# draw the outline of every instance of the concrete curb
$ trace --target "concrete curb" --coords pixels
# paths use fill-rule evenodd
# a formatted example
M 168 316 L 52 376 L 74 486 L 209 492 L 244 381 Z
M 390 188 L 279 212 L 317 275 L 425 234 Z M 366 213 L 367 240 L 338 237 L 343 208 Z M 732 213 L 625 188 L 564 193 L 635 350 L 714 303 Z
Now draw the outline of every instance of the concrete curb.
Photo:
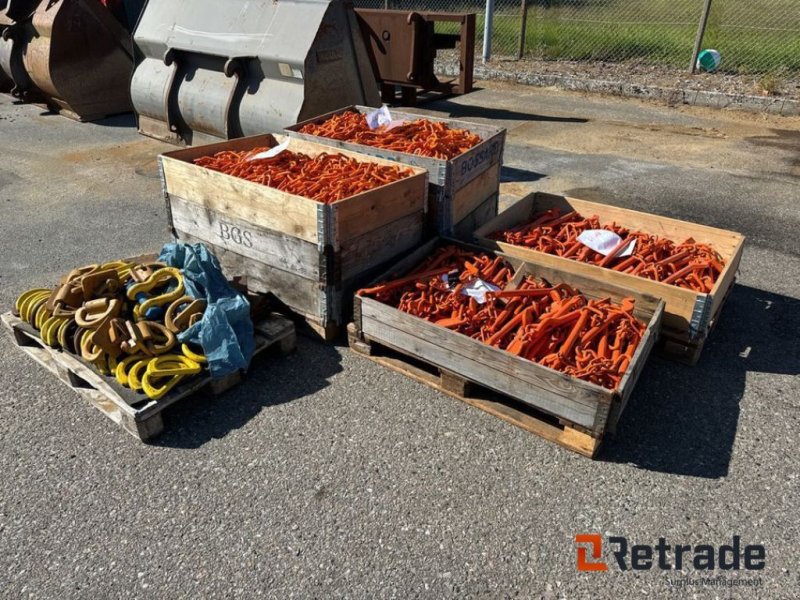
M 517 73 L 497 68 L 476 65 L 474 73 L 476 79 L 509 81 L 522 84 L 543 87 L 556 87 L 567 90 L 607 94 L 625 97 L 662 101 L 668 104 L 684 104 L 715 108 L 726 108 L 788 116 L 800 116 L 800 101 L 774 97 L 765 97 L 749 95 L 658 87 L 549 74 L 525 73 Z M 437 71 L 452 78 L 459 75 L 459 67 L 456 63 L 437 65 Z

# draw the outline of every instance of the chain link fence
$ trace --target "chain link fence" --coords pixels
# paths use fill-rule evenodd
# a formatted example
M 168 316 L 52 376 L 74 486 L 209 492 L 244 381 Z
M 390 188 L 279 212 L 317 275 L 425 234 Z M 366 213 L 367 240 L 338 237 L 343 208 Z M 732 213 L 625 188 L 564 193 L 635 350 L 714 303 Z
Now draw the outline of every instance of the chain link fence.
M 495 0 L 491 44 L 491 58 L 502 60 L 565 61 L 617 63 L 624 65 L 654 65 L 681 71 L 689 70 L 706 0 Z M 800 73 L 800 0 L 712 0 L 701 47 L 718 49 L 722 57 L 720 73 L 730 75 L 767 75 L 777 78 L 796 78 Z M 477 13 L 476 53 L 483 54 L 483 33 L 486 3 L 478 0 L 355 0 L 356 7 Z

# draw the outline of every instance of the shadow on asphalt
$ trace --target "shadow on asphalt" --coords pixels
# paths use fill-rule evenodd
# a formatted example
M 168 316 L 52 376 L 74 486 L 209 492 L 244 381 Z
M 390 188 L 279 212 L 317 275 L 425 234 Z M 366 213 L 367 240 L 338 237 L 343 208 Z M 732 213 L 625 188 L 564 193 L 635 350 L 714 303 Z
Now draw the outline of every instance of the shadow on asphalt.
M 748 373 L 766 373 L 797 376 L 800 370 L 800 300 L 736 284 L 696 367 L 690 367 L 657 357 L 652 358 L 640 377 L 637 387 L 619 423 L 617 435 L 605 444 L 599 460 L 633 464 L 641 468 L 661 472 L 707 478 L 719 478 L 727 476 L 739 420 L 740 406 Z M 759 397 L 757 410 L 770 411 L 772 403 L 782 402 L 779 383 L 770 394 Z
M 456 119 L 472 117 L 495 120 L 528 121 L 574 123 L 586 123 L 590 120 L 584 118 L 552 116 L 483 106 L 469 106 L 456 103 L 449 99 L 440 99 L 423 104 L 425 109 L 447 112 L 451 118 Z
M 503 165 L 501 172 L 501 183 L 535 182 L 548 176 L 545 174 Z
M 298 336 L 297 350 L 286 356 L 267 350 L 255 358 L 244 381 L 219 397 L 206 393 L 179 401 L 164 412 L 165 429 L 163 434 L 151 441 L 152 445 L 167 447 L 190 449 L 198 448 L 212 440 L 222 438 L 232 431 L 239 429 L 264 410 L 308 396 L 328 386 L 330 377 L 342 371 L 341 358 L 335 346 L 310 340 L 302 336 Z
M 106 117 L 92 122 L 97 125 L 105 127 L 122 128 L 136 128 L 136 118 L 133 112 L 128 113 L 124 113 Z M 46 110 L 39 114 L 46 117 L 49 116 L 67 118 L 54 111 Z

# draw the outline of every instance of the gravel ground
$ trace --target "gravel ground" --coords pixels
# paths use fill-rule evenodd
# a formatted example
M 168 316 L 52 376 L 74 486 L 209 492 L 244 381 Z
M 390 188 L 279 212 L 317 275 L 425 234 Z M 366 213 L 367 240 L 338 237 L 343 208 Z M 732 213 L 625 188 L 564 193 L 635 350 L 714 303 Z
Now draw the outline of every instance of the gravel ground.
M 512 75 L 525 74 L 549 75 L 586 80 L 593 80 L 673 90 L 716 92 L 734 95 L 747 95 L 796 100 L 800 100 L 800 74 L 794 73 L 776 74 L 766 77 L 762 74 L 713 73 L 699 72 L 691 75 L 688 70 L 664 65 L 654 65 L 635 62 L 544 60 L 529 58 L 518 59 L 497 57 L 484 64 L 477 57 L 476 65 Z M 458 56 L 452 51 L 440 51 L 437 57 L 437 65 L 440 69 L 457 64 Z
M 800 591 L 795 549 L 798 537 L 798 454 L 792 450 L 800 423 L 800 273 L 798 120 L 736 115 L 484 83 L 479 93 L 423 107 L 467 119 L 490 120 L 510 128 L 502 188 L 504 206 L 533 189 L 556 191 L 742 231 L 749 237 L 738 282 L 698 366 L 690 369 L 656 357 L 647 364 L 618 430 L 597 461 L 589 461 L 351 354 L 346 348 L 301 338 L 295 355 L 257 360 L 247 381 L 220 399 L 197 397 L 168 410 L 166 433 L 148 446 L 134 441 L 16 349 L 9 335 L 0 333 L 0 583 L 3 597 L 60 598 L 590 598 L 798 598 Z M 0 258 L 0 311 L 8 310 L 19 291 L 51 282 L 75 265 L 157 249 L 166 238 L 166 217 L 152 158 L 166 146 L 138 136 L 127 117 L 96 124 L 79 124 L 0 98 Z M 575 534 L 625 535 L 632 543 L 726 544 L 734 535 L 767 548 L 760 588 L 670 587 L 675 571 L 576 572 Z M 724 574 L 730 579 L 753 581 L 755 574 Z

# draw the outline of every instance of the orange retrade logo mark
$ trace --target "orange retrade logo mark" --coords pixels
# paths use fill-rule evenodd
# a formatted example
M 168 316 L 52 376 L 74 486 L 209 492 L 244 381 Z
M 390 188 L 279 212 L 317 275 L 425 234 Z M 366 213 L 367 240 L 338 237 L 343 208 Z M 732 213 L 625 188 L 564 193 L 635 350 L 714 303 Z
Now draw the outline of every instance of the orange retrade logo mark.
M 608 567 L 606 563 L 601 560 L 598 562 L 587 562 L 587 547 L 577 546 L 577 567 L 578 571 L 607 571 Z M 575 537 L 575 544 L 590 544 L 592 548 L 591 557 L 596 560 L 602 558 L 602 537 L 598 534 L 577 534 Z

